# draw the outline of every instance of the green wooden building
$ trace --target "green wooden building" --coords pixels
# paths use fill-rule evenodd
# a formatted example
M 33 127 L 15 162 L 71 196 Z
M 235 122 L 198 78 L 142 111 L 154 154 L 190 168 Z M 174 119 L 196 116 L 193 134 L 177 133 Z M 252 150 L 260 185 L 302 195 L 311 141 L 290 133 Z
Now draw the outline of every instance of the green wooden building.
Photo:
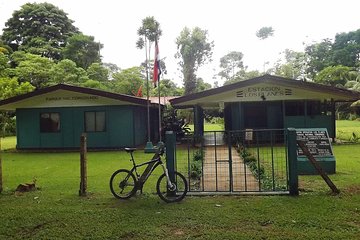
M 253 129 L 264 129 L 265 132 L 270 129 L 285 129 L 289 128 L 306 129 L 318 129 L 327 130 L 330 138 L 336 138 L 335 111 L 336 102 L 353 102 L 360 99 L 360 92 L 357 92 L 308 82 L 268 75 L 267 75 L 243 81 L 217 88 L 177 98 L 169 101 L 176 108 L 188 108 L 193 109 L 194 115 L 194 127 L 195 135 L 203 135 L 204 131 L 204 109 L 209 108 L 219 108 L 224 111 L 225 131 Z M 335 173 L 335 158 L 331 156 L 318 158 L 321 166 L 329 173 Z M 300 174 L 312 174 L 315 172 L 309 161 L 305 158 L 298 158 L 298 168 Z
M 268 75 L 238 82 L 229 85 L 169 100 L 175 108 L 191 108 L 194 110 L 195 128 L 195 132 L 199 134 L 203 133 L 203 127 L 204 121 L 203 110 L 207 108 L 219 108 L 224 110 L 225 130 L 264 129 L 281 129 L 290 127 L 299 128 L 326 128 L 331 138 L 334 138 L 336 133 L 335 124 L 335 106 L 336 102 L 352 102 L 360 99 L 360 93 L 344 89 L 308 82 Z
M 136 146 L 147 143 L 147 100 L 135 97 L 92 89 L 67 85 L 63 84 L 59 84 L 50 87 L 0 101 L 0 110 L 16 111 L 17 142 L 17 149 L 65 149 L 78 148 L 80 145 L 80 136 L 84 131 L 87 135 L 87 145 L 91 148 L 118 148 Z M 158 115 L 157 113 L 158 105 L 149 104 L 150 108 L 151 118 L 152 140 L 158 131 Z

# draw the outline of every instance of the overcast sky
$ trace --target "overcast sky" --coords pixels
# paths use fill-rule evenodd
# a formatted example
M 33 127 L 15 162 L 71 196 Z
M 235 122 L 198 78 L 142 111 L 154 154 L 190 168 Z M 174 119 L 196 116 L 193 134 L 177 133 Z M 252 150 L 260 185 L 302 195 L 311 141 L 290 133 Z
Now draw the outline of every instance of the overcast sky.
M 75 25 L 85 34 L 94 36 L 96 41 L 100 41 L 104 46 L 101 52 L 104 62 L 114 63 L 123 69 L 139 65 L 145 58 L 145 53 L 136 48 L 137 30 L 141 25 L 141 20 L 148 16 L 154 16 L 159 23 L 163 32 L 159 42 L 160 54 L 161 58 L 165 57 L 168 73 L 165 77 L 174 80 L 178 85 L 182 84 L 182 77 L 177 65 L 177 60 L 173 57 L 177 51 L 175 41 L 182 29 L 186 26 L 190 28 L 197 27 L 208 30 L 210 40 L 214 41 L 213 62 L 204 66 L 199 70 L 197 76 L 202 78 L 207 82 L 213 84 L 212 76 L 220 71 L 219 66 L 219 59 L 231 51 L 241 51 L 244 55 L 244 64 L 251 70 L 263 71 L 265 62 L 271 62 L 265 68 L 269 67 L 280 57 L 279 53 L 287 48 L 296 51 L 304 51 L 304 43 L 308 44 L 314 41 L 318 42 L 326 38 L 333 39 L 336 33 L 354 31 L 360 28 L 359 0 L 345 0 L 341 1 L 329 0 L 325 1 L 317 0 L 253 0 L 246 1 L 234 0 L 211 1 L 207 0 L 151 0 L 130 0 L 126 1 L 112 0 L 93 1 L 59 0 L 47 0 L 51 3 L 68 13 L 68 17 L 73 20 Z M 0 0 L 0 28 L 2 29 L 15 10 L 19 10 L 22 5 L 28 2 L 45 2 L 34 0 Z M 265 40 L 259 40 L 254 33 L 263 26 L 271 26 L 275 31 L 273 37 Z

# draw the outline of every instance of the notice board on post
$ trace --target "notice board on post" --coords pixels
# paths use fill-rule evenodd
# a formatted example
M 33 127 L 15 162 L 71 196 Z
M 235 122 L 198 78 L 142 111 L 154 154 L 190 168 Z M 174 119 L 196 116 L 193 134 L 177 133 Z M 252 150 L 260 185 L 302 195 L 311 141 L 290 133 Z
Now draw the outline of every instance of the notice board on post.
M 296 137 L 298 141 L 303 141 L 311 153 L 319 163 L 326 173 L 331 174 L 335 173 L 335 157 L 334 157 L 330 139 L 326 128 L 306 128 L 302 129 L 296 129 Z M 298 169 L 299 174 L 316 174 L 316 171 L 302 151 L 298 145 L 297 149 Z

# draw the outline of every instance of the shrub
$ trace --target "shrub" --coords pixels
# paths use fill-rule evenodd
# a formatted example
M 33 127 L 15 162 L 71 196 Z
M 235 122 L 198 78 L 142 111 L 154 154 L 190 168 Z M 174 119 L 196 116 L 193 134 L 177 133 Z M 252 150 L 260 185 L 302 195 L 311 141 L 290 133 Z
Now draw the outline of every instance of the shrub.
M 190 177 L 193 179 L 200 179 L 200 178 L 202 174 L 202 165 L 204 156 L 204 152 L 202 149 L 198 149 L 200 150 L 195 151 L 193 155 L 193 160 L 191 164 L 190 165 Z
M 268 176 L 266 173 L 264 166 L 259 166 L 258 161 L 258 159 L 251 154 L 245 147 L 239 144 L 238 145 L 237 151 L 242 158 L 244 162 L 249 168 L 251 172 L 252 172 L 256 179 L 260 180 L 261 182 L 262 189 L 267 190 L 272 190 L 274 187 L 274 190 L 284 190 L 286 189 L 286 185 L 282 185 L 276 184 L 277 182 L 276 177 L 272 178 L 272 176 Z M 276 186 L 273 186 L 274 181 Z
M 352 132 L 352 134 L 349 140 L 351 142 L 355 142 L 353 143 L 359 142 L 360 138 L 360 136 L 359 136 L 354 132 Z
M 348 117 L 348 119 L 352 121 L 357 119 L 358 118 L 357 114 L 350 113 Z

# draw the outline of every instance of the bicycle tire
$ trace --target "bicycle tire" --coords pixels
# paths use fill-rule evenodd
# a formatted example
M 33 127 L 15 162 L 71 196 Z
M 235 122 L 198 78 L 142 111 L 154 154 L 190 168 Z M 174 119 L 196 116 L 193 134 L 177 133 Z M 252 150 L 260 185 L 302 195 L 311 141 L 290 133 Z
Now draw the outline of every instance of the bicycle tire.
M 111 192 L 116 198 L 123 199 L 127 199 L 133 196 L 136 192 L 137 188 L 136 189 L 137 183 L 136 179 L 134 175 L 131 171 L 124 169 L 119 169 L 113 173 L 110 179 L 110 188 Z
M 165 173 L 160 176 L 157 182 L 156 187 L 157 193 L 162 200 L 168 203 L 178 202 L 182 200 L 186 195 L 188 190 L 188 185 L 186 180 L 184 176 L 180 173 L 175 171 L 174 173 L 175 177 L 175 185 L 173 190 L 168 187 L 167 180 Z

